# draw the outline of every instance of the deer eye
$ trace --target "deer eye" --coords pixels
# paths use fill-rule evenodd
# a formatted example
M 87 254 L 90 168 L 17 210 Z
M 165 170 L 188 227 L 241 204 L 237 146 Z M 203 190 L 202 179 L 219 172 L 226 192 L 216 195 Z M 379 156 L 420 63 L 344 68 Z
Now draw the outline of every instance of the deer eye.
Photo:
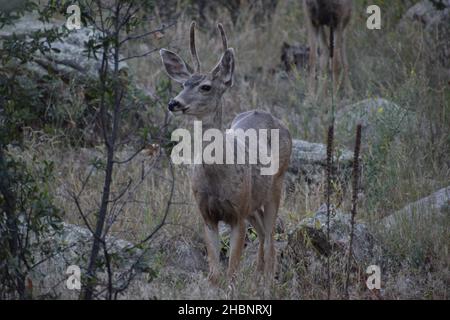
M 200 89 L 203 91 L 209 91 L 211 90 L 211 86 L 209 85 L 204 85 L 200 86 Z

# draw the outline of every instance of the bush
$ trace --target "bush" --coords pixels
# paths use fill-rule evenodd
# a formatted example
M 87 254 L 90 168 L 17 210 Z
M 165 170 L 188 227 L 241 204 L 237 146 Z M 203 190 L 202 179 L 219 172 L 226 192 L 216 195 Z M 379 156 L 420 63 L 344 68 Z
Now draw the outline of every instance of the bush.
M 32 298 L 32 280 L 27 278 L 29 274 L 37 265 L 36 252 L 44 252 L 41 247 L 43 239 L 60 230 L 60 217 L 59 210 L 52 204 L 52 197 L 49 191 L 48 186 L 52 176 L 53 164 L 44 161 L 39 163 L 33 159 L 32 169 L 23 162 L 14 158 L 0 150 L 0 298 Z

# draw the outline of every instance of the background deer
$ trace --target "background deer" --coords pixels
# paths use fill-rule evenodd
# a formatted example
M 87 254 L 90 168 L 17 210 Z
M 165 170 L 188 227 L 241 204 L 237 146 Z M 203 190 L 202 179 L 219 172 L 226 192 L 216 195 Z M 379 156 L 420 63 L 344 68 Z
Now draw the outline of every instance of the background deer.
M 292 141 L 289 131 L 281 121 L 264 111 L 254 110 L 238 114 L 231 124 L 231 129 L 279 129 L 279 163 L 278 172 L 273 175 L 260 175 L 261 165 L 239 164 L 208 164 L 194 165 L 191 177 L 191 185 L 199 209 L 205 224 L 205 240 L 207 248 L 210 272 L 209 279 L 216 284 L 220 274 L 218 222 L 223 221 L 231 226 L 230 255 L 227 274 L 229 278 L 233 279 L 239 265 L 245 238 L 247 220 L 256 228 L 259 239 L 257 269 L 266 275 L 265 279 L 272 279 L 275 262 L 275 252 L 273 236 L 274 228 L 280 201 L 283 179 L 290 160 Z M 224 52 L 219 62 L 210 72 L 202 73 L 195 45 L 195 23 L 193 22 L 190 29 L 190 50 L 195 66 L 195 70 L 173 52 L 163 49 L 160 52 L 167 74 L 174 80 L 183 85 L 183 90 L 168 103 L 169 110 L 174 113 L 183 113 L 202 121 L 203 130 L 214 128 L 222 130 L 222 114 L 221 97 L 228 88 L 232 86 L 235 61 L 233 49 L 228 47 L 225 33 L 221 24 L 217 24 L 223 43 Z M 268 150 L 273 146 L 269 141 Z
M 306 16 L 306 21 L 308 32 L 308 40 L 310 49 L 309 62 L 309 90 L 312 94 L 316 92 L 316 74 L 317 54 L 319 49 L 320 54 L 319 69 L 323 77 L 328 70 L 328 63 L 330 55 L 330 37 L 333 37 L 334 46 L 332 63 L 333 81 L 334 92 L 336 93 L 340 87 L 341 79 L 340 75 L 341 71 L 346 93 L 351 93 L 353 89 L 349 80 L 348 73 L 348 64 L 346 55 L 345 40 L 345 29 L 349 22 L 351 17 L 352 7 L 352 0 L 303 0 L 304 11 Z M 327 37 L 326 27 L 327 25 L 333 34 Z

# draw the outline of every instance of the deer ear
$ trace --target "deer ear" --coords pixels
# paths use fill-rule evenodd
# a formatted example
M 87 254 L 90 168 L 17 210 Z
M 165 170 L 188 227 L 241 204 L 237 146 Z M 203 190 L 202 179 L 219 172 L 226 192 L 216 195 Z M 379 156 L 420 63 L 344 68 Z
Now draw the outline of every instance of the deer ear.
M 218 78 L 224 83 L 226 87 L 231 87 L 233 84 L 233 78 L 235 63 L 234 55 L 234 51 L 232 48 L 228 48 L 224 53 L 221 58 L 219 62 L 213 69 L 211 72 L 214 78 Z
M 192 68 L 180 57 L 175 53 L 171 51 L 164 49 L 160 49 L 160 53 L 164 67 L 168 76 L 174 80 L 179 83 L 183 83 L 190 78 L 193 72 Z

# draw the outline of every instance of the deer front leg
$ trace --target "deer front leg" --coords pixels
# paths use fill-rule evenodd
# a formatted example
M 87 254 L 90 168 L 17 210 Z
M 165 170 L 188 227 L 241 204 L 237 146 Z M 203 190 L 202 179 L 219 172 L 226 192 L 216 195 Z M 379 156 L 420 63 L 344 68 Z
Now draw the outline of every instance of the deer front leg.
M 207 222 L 205 225 L 205 239 L 207 250 L 209 267 L 210 271 L 208 279 L 212 284 L 217 285 L 218 283 L 220 272 L 220 262 L 219 253 L 220 247 L 218 227 L 218 223 Z

